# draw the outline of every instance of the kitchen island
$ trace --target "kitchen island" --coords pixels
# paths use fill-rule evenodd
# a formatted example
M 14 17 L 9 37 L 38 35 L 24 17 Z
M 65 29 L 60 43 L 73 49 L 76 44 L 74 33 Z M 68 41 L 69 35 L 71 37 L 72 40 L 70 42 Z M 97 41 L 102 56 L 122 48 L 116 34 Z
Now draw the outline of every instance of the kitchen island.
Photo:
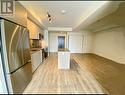
M 58 52 L 58 69 L 70 69 L 70 51 L 68 49 L 64 48 L 63 49 L 59 49 Z

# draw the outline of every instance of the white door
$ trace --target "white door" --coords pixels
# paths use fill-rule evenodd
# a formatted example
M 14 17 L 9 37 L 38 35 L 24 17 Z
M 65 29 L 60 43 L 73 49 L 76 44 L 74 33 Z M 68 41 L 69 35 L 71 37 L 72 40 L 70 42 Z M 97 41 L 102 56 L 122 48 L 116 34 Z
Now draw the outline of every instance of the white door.
M 69 35 L 69 49 L 71 53 L 82 53 L 83 47 L 83 35 Z

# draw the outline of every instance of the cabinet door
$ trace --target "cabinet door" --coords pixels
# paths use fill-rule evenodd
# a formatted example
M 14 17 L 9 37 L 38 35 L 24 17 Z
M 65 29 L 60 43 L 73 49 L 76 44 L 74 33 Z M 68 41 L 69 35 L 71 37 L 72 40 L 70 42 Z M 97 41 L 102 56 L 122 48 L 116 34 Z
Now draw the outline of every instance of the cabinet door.
M 39 39 L 39 33 L 41 30 L 42 29 L 38 29 L 40 28 L 34 23 L 30 20 L 28 18 L 27 23 L 27 28 L 29 29 L 30 39 Z
M 31 33 L 30 31 L 30 39 L 39 39 L 39 33 L 35 32 L 36 33 Z
M 37 66 L 37 58 L 35 57 L 37 53 L 33 53 L 31 56 L 32 69 L 32 73 L 33 72 L 36 70 Z
M 39 51 L 34 53 L 31 55 L 32 70 L 33 73 L 35 70 L 36 70 L 40 63 L 40 57 L 39 53 L 40 55 Z
M 32 71 L 33 73 L 42 62 L 42 50 L 40 50 L 36 52 L 32 54 L 31 55 L 31 59 L 32 67 Z

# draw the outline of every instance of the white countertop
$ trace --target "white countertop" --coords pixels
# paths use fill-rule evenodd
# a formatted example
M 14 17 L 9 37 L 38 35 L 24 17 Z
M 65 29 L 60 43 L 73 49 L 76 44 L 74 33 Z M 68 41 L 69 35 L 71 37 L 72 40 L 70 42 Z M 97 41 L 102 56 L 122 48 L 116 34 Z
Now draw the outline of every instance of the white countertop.
M 66 48 L 61 48 L 63 49 L 58 49 L 58 52 L 71 52 Z
M 43 48 L 31 48 L 30 51 L 31 55 L 32 54 L 41 50 L 41 49 L 45 49 Z

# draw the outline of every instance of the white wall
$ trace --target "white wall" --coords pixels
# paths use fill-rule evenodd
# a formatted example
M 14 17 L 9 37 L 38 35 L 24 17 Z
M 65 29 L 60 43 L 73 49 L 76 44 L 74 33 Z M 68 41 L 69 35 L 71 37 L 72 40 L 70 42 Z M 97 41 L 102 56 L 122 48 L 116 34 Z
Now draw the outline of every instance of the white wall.
M 48 30 L 45 30 L 43 31 L 44 39 L 42 39 L 42 47 L 48 47 Z
M 93 53 L 97 54 L 104 57 L 115 61 L 121 63 L 125 64 L 125 28 L 119 27 L 120 28 L 115 28 L 108 30 L 98 32 L 94 34 L 94 40 L 93 49 Z
M 53 32 L 49 32 L 49 51 L 52 52 L 57 52 L 58 48 L 58 36 L 61 35 L 65 36 L 66 38 L 66 46 L 65 44 L 66 48 L 72 47 L 73 49 L 74 50 L 70 52 L 77 53 L 91 53 L 92 52 L 92 48 L 91 44 L 92 46 L 92 41 L 93 33 L 92 32 L 84 31 L 80 31 L 78 32 L 66 32 L 68 33 L 64 32 L 63 31 L 64 34 L 59 33 L 55 32 L 57 33 Z M 73 41 L 75 43 L 70 43 L 69 42 L 69 38 L 67 37 L 70 37 L 71 42 Z M 74 47 L 73 46 L 76 45 L 75 46 L 77 47 Z M 80 40 L 79 38 L 80 36 Z M 69 46 L 70 44 L 71 46 Z
M 67 49 L 67 33 L 66 32 L 60 33 L 62 32 L 58 33 L 60 32 L 49 32 L 49 51 L 52 52 L 57 52 L 58 50 L 58 36 L 65 36 L 65 46 Z
M 81 31 L 77 32 L 68 32 L 69 37 L 71 35 L 75 35 L 76 39 L 80 37 L 78 36 L 82 36 L 84 38 L 80 40 L 82 40 L 82 44 L 81 42 L 76 42 L 78 43 L 75 45 L 79 44 L 80 44 L 79 47 L 82 47 L 82 50 L 78 50 L 75 52 L 74 53 L 92 53 L 92 49 L 93 39 L 93 32 L 85 31 Z M 74 45 L 76 44 L 73 43 L 70 45 Z M 79 49 L 81 48 L 76 48 Z M 83 46 L 80 46 L 81 45 Z M 72 47 L 73 46 L 71 46 L 71 47 Z M 77 51 L 78 51 L 79 52 L 77 52 Z M 82 52 L 80 52 L 80 51 L 81 51 Z
M 52 52 L 57 52 L 57 51 L 58 47 L 57 49 L 58 45 L 58 41 L 57 36 L 56 34 L 50 34 L 49 37 L 49 51 Z

